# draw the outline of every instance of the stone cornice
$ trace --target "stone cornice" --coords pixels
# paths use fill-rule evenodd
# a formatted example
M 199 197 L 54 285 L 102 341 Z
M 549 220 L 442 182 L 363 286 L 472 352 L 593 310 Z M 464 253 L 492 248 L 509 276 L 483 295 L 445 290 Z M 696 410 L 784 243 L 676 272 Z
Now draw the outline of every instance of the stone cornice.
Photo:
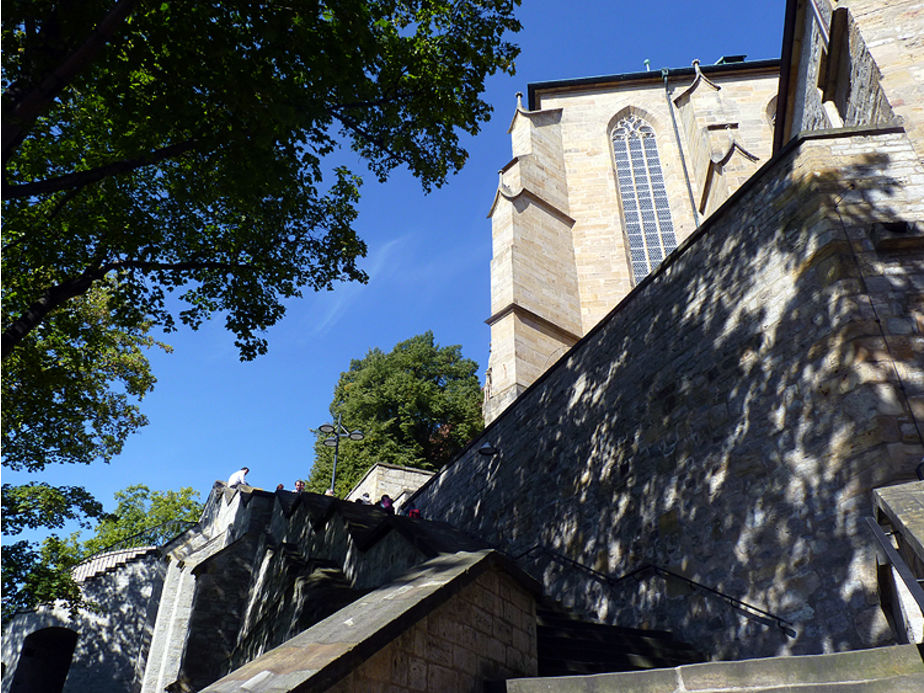
M 524 186 L 517 192 L 510 191 L 502 182 L 499 183 L 486 218 L 491 218 L 500 199 L 504 199 L 508 201 L 513 202 L 520 198 L 525 198 L 550 214 L 558 218 L 569 226 L 573 226 L 577 222 L 572 217 L 534 192 Z M 521 157 L 516 157 L 514 161 L 500 171 L 501 174 L 512 166 Z
M 542 331 L 564 341 L 573 344 L 580 340 L 580 336 L 575 334 L 570 331 L 563 328 L 546 318 L 514 302 L 509 304 L 489 317 L 485 322 L 490 326 L 510 314 L 514 314 L 521 318 L 536 323 Z

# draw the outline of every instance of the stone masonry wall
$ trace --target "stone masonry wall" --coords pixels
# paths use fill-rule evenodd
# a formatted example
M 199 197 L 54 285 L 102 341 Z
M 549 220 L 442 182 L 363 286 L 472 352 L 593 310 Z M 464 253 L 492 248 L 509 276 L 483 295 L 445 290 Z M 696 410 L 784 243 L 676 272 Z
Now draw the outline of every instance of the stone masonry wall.
M 441 606 L 430 613 L 328 690 L 337 693 L 384 690 L 414 692 L 444 691 L 480 693 L 486 680 L 536 675 L 537 668 L 535 608 L 533 598 L 508 576 L 492 571 L 482 575 Z
M 157 617 L 145 666 L 141 693 L 159 693 L 177 680 L 181 673 L 186 653 L 187 635 L 194 612 L 194 603 L 197 590 L 196 568 L 211 557 L 218 554 L 252 531 L 258 531 L 269 522 L 274 499 L 273 494 L 257 490 L 240 491 L 228 489 L 219 481 L 213 488 L 197 527 L 184 534 L 183 538 L 162 548 L 167 554 L 166 574 L 157 613 Z
M 153 617 L 163 581 L 163 568 L 156 556 L 149 556 L 117 567 L 90 579 L 81 585 L 85 598 L 91 603 L 98 605 L 99 609 L 81 609 L 73 618 L 67 609 L 59 607 L 41 607 L 35 612 L 17 615 L 4 629 L 2 644 L 2 659 L 5 671 L 0 688 L 4 693 L 9 692 L 25 637 L 38 630 L 51 627 L 68 628 L 78 633 L 78 639 L 63 690 L 67 693 L 81 693 L 92 690 L 101 693 L 122 693 L 140 690 L 141 673 L 153 626 Z
M 241 588 L 245 591 L 240 628 L 225 633 L 236 638 L 232 654 L 223 658 L 225 667 L 214 679 L 277 646 L 314 622 L 313 615 L 323 614 L 327 605 L 307 604 L 319 593 L 312 591 L 315 568 L 331 563 L 336 566 L 353 589 L 362 592 L 393 580 L 413 566 L 426 560 L 427 556 L 396 532 L 391 531 L 363 550 L 359 549 L 340 514 L 334 514 L 318 528 L 312 524 L 305 504 L 298 503 L 287 516 L 280 501 L 274 507 L 269 530 L 263 534 L 249 565 L 253 577 L 225 586 L 221 581 L 215 584 L 226 589 Z M 327 601 L 335 602 L 341 595 L 331 590 Z M 289 495 L 290 502 L 294 494 L 280 492 L 276 496 Z M 216 609 L 221 609 L 221 600 L 216 600 Z M 216 623 L 219 614 L 209 617 Z M 371 507 L 366 512 L 376 512 Z
M 802 2 L 801 15 L 797 20 L 797 24 L 802 24 L 804 33 L 799 54 L 792 57 L 798 62 L 799 68 L 793 90 L 792 119 L 790 135 L 794 137 L 802 132 L 830 128 L 831 124 L 823 106 L 818 85 L 822 56 L 826 48 L 823 32 L 830 26 L 831 8 L 827 2 L 817 2 L 821 17 L 816 17 L 813 11 L 811 2 Z
M 851 15 L 859 26 L 864 45 L 875 61 L 879 72 L 880 85 L 896 115 L 900 117 L 919 158 L 924 159 L 924 17 L 919 0 L 892 0 L 885 2 L 878 0 L 841 0 L 838 5 L 847 7 Z
M 611 576 L 622 575 L 651 562 L 788 619 L 797 633 L 794 639 L 719 600 L 703 597 L 657 578 L 628 579 L 614 592 L 576 571 L 559 572 L 552 561 L 534 566 L 549 594 L 606 622 L 668 629 L 721 659 L 851 649 L 884 643 L 890 638 L 878 608 L 873 551 L 860 521 L 871 512 L 871 489 L 910 478 L 924 451 L 920 434 L 924 413 L 924 252 L 921 241 L 924 212 L 924 168 L 901 131 L 811 137 L 793 142 L 571 351 L 500 416 L 471 447 L 409 500 L 429 518 L 444 520 L 514 551 L 539 544 Z M 878 221 L 917 220 L 919 227 L 896 242 Z M 487 440 L 501 451 L 490 459 L 475 452 Z
M 350 501 L 362 498 L 363 493 L 368 493 L 371 500 L 376 503 L 384 493 L 389 495 L 396 504 L 396 508 L 400 511 L 404 498 L 417 489 L 432 476 L 433 472 L 409 467 L 402 467 L 381 463 L 374 465 L 344 499 Z
M 688 168 L 691 164 L 691 142 L 684 134 L 682 114 L 668 104 L 692 84 L 694 77 L 673 77 L 669 83 L 669 96 L 660 81 L 617 88 L 543 94 L 541 104 L 542 109 L 562 109 L 561 134 L 571 217 L 576 220 L 573 231 L 575 259 L 581 294 L 581 335 L 586 334 L 633 286 L 619 204 L 610 133 L 622 116 L 636 115 L 646 120 L 654 130 L 674 227 L 679 242 L 692 233 L 696 225 L 691 208 L 671 112 L 675 111 Z M 765 117 L 766 105 L 776 94 L 778 78 L 774 72 L 744 76 L 711 74 L 710 79 L 721 87 L 721 111 L 733 113 L 739 126 L 735 135 L 748 151 L 766 161 L 770 154 L 772 134 Z M 703 115 L 713 120 L 721 117 L 705 108 Z M 699 194 L 694 180 L 694 194 Z
M 654 130 L 674 231 L 680 241 L 696 228 L 683 162 L 690 168 L 692 195 L 702 198 L 704 181 L 697 183 L 695 161 L 702 159 L 700 168 L 709 169 L 710 198 L 721 203 L 742 179 L 770 156 L 772 134 L 766 109 L 776 93 L 778 80 L 775 66 L 710 72 L 715 82 L 704 86 L 714 98 L 697 104 L 697 115 L 687 108 L 690 123 L 683 125 L 684 113 L 674 107 L 671 100 L 690 88 L 695 78 L 686 74 L 670 77 L 667 91 L 657 76 L 593 89 L 548 88 L 541 93 L 541 109 L 527 112 L 518 107 L 510 130 L 514 157 L 504 168 L 491 211 L 493 246 L 491 269 L 491 352 L 484 414 L 488 423 L 605 315 L 634 285 L 622 217 L 610 134 L 621 118 L 632 115 L 643 118 Z M 527 311 L 549 323 L 533 325 Z M 525 310 L 516 316 L 507 309 L 512 305 Z M 713 155 L 723 162 L 719 167 L 710 162 Z M 734 144 L 749 153 L 741 156 Z
M 804 4 L 802 21 L 805 27 L 794 104 L 792 134 L 835 127 L 884 126 L 895 123 L 895 115 L 889 94 L 906 118 L 912 145 L 917 146 L 920 157 L 921 147 L 916 142 L 920 137 L 921 109 L 908 108 L 906 98 L 919 98 L 924 92 L 922 85 L 924 49 L 921 38 L 924 18 L 912 2 L 819 2 L 820 18 L 815 16 L 809 3 Z M 847 13 L 841 29 L 832 20 L 833 8 Z M 880 68 L 885 69 L 887 93 L 883 88 L 883 76 Z M 825 43 L 822 25 L 829 36 L 829 43 Z

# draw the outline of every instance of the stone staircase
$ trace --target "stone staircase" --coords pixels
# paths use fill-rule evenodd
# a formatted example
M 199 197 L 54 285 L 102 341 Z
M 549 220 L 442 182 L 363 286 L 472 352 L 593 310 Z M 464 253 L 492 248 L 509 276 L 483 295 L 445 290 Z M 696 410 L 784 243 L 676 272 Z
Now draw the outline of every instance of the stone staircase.
M 665 631 L 631 629 L 582 621 L 565 611 L 545 605 L 537 609 L 537 638 L 538 672 L 540 676 L 560 676 L 670 667 L 705 661 L 705 656 L 689 645 L 678 640 Z
M 75 582 L 82 583 L 95 577 L 113 572 L 122 566 L 135 560 L 156 554 L 158 550 L 156 546 L 141 546 L 98 554 L 78 565 L 70 572 Z
M 509 693 L 602 693 L 606 692 L 645 693 L 729 693 L 733 692 L 764 693 L 912 693 L 924 690 L 924 662 L 917 645 L 900 645 L 889 647 L 821 655 L 780 657 L 723 662 L 707 662 L 664 669 L 579 676 L 513 679 L 505 681 L 503 690 Z

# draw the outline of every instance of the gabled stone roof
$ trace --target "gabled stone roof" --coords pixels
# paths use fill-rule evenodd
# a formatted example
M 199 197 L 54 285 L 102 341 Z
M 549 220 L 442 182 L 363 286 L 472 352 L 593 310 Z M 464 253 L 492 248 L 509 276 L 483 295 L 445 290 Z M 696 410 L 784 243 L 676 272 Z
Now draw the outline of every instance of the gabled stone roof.
M 418 566 L 396 580 L 367 594 L 318 623 L 203 689 L 215 693 L 244 690 L 256 693 L 279 693 L 297 690 L 322 690 L 339 680 L 490 568 L 503 570 L 534 595 L 540 593 L 537 583 L 493 549 L 441 555 Z

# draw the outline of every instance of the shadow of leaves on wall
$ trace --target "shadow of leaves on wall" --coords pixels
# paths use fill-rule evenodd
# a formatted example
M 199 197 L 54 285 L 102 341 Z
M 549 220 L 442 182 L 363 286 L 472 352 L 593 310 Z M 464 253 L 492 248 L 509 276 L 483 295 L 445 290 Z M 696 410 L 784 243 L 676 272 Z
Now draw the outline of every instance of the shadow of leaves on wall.
M 870 646 L 890 641 L 875 593 L 875 561 L 860 519 L 871 512 L 870 489 L 911 477 L 923 443 L 900 431 L 909 418 L 875 306 L 898 305 L 915 288 L 899 272 L 906 259 L 879 254 L 869 240 L 871 224 L 902 218 L 909 201 L 890 169 L 894 162 L 871 141 L 864 154 L 833 152 L 828 139 L 804 141 L 764 169 L 667 261 L 490 426 L 457 461 L 424 487 L 413 501 L 429 516 L 475 532 L 512 552 L 540 543 L 607 575 L 621 575 L 647 563 L 659 565 L 777 614 L 796 624 L 796 639 L 661 576 L 623 582 L 617 590 L 557 563 L 538 559 L 529 566 L 552 596 L 603 621 L 625 626 L 666 629 L 721 658 L 829 651 Z M 488 439 L 502 452 L 487 460 L 474 452 Z M 892 278 L 880 287 L 865 269 Z

